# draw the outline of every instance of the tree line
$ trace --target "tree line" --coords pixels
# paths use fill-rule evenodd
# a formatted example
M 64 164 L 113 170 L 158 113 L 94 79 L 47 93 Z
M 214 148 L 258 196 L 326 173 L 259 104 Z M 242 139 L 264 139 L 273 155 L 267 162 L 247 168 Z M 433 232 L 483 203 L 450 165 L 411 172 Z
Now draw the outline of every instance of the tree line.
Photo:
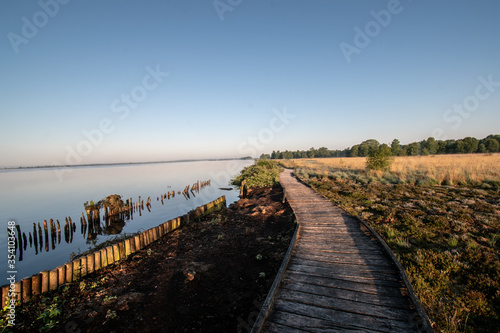
M 500 135 L 490 135 L 485 138 L 479 139 L 472 137 L 467 137 L 457 140 L 437 140 L 432 137 L 418 142 L 402 145 L 398 139 L 394 139 L 390 145 L 384 143 L 380 144 L 377 140 L 373 139 L 366 140 L 349 148 L 342 150 L 333 150 L 323 147 L 316 149 L 313 147 L 308 150 L 287 151 L 274 151 L 270 154 L 262 154 L 259 159 L 288 159 L 311 158 L 344 157 L 364 157 L 368 156 L 374 151 L 385 151 L 389 153 L 393 156 L 422 156 L 442 154 L 459 154 L 482 153 L 495 153 L 500 151 Z

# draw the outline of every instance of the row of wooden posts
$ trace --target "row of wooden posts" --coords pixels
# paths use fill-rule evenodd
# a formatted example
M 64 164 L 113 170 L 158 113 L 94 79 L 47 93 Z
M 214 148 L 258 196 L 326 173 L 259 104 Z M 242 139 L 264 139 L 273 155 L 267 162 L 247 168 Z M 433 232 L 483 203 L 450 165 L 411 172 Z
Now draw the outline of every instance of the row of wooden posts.
M 1 287 L 3 304 L 10 302 L 9 293 L 12 293 L 13 297 L 17 302 L 21 303 L 29 301 L 32 297 L 56 289 L 62 285 L 76 281 L 85 276 L 128 257 L 130 255 L 144 248 L 161 237 L 183 225 L 187 224 L 197 218 L 221 209 L 226 206 L 226 201 L 225 196 L 223 196 L 207 204 L 200 206 L 186 214 L 163 223 L 140 234 L 110 246 L 74 260 L 49 271 L 43 271 L 30 277 L 23 279 L 12 284 L 5 285 Z
M 60 244 L 62 237 L 61 225 L 59 221 L 51 219 L 43 221 L 43 230 L 39 221 L 37 230 L 37 223 L 33 223 L 33 231 L 27 234 L 22 232 L 20 226 L 16 224 L 17 234 L 15 248 L 19 253 L 18 261 L 23 261 L 23 251 L 27 251 L 28 243 L 31 249 L 34 245 L 36 255 L 45 248 L 45 252 L 49 252 L 51 244 L 52 250 L 55 250 L 56 244 Z M 107 226 L 108 222 L 113 222 L 118 220 L 133 219 L 133 214 L 137 211 L 141 217 L 144 209 L 144 202 L 139 195 L 138 200 L 135 204 L 131 198 L 127 199 L 123 206 L 113 207 L 106 205 L 102 207 L 104 211 L 104 218 Z M 100 211 L 101 207 L 86 206 L 86 217 L 83 211 L 80 220 L 81 232 L 84 237 L 87 235 L 87 240 L 90 241 L 96 238 L 96 236 L 103 233 L 101 222 L 101 215 Z M 64 228 L 64 239 L 66 243 L 72 243 L 74 234 L 77 227 L 70 217 L 66 217 Z M 206 186 L 210 185 L 210 180 L 206 181 L 198 181 L 191 186 L 191 192 L 197 192 Z M 162 206 L 165 199 L 175 198 L 175 192 L 173 190 L 161 195 Z M 146 207 L 150 212 L 151 202 L 151 198 L 146 199 Z M 181 190 L 177 193 L 186 195 L 190 187 L 188 184 L 182 193 Z M 158 196 L 157 200 L 161 199 Z

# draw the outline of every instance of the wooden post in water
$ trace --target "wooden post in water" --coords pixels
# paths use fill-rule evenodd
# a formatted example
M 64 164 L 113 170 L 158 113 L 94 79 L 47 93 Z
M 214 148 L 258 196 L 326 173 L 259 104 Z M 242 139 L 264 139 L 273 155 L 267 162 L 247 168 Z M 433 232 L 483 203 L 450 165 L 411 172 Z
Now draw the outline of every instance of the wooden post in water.
M 55 225 L 53 219 L 50 219 L 50 229 L 51 238 L 52 250 L 55 250 L 55 237 L 56 239 Z
M 42 229 L 40 224 L 38 221 L 38 232 L 40 248 L 39 248 L 41 253 L 42 252 L 43 246 L 43 238 Z
M 34 243 L 36 254 L 38 254 L 38 237 L 36 228 L 36 224 L 34 222 L 33 225 L 33 237 Z
M 59 220 L 57 220 L 57 224 L 58 240 L 58 244 L 60 244 L 61 240 L 61 229 Z
M 27 247 L 27 238 L 25 233 L 23 231 L 23 241 L 24 251 L 26 251 Z
M 43 222 L 44 229 L 45 241 L 45 251 L 48 252 L 49 252 L 49 246 L 48 229 L 47 222 L 45 219 Z
M 70 232 L 69 227 L 68 220 L 66 217 L 66 223 L 64 227 L 65 240 L 67 244 L 68 242 L 69 244 L 69 236 Z
M 19 225 L 17 224 L 16 223 L 16 227 L 18 239 L 19 259 L 19 261 L 22 261 L 23 259 L 23 242 L 21 230 Z

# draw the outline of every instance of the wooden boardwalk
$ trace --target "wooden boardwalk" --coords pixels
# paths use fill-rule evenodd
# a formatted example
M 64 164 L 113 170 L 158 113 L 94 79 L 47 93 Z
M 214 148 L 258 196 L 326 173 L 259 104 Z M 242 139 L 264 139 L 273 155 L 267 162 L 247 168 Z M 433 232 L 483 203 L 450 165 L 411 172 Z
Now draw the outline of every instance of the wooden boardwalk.
M 295 240 L 291 247 L 270 293 L 253 328 L 253 332 L 421 332 L 433 331 L 418 300 L 412 302 L 413 290 L 406 287 L 404 274 L 400 274 L 400 264 L 395 262 L 382 243 L 358 220 L 350 216 L 310 188 L 293 177 L 290 169 L 281 173 L 280 181 L 286 193 L 286 198 L 294 211 L 299 225 Z

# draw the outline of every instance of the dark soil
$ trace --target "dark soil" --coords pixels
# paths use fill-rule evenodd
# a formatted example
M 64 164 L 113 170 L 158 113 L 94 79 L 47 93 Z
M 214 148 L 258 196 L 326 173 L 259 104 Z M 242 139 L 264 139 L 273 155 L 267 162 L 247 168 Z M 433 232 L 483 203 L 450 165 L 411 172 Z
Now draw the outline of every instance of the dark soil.
M 295 230 L 293 213 L 288 205 L 282 203 L 283 194 L 281 187 L 251 190 L 248 197 L 219 212 L 204 217 L 162 238 L 145 249 L 135 253 L 126 260 L 90 275 L 79 281 L 65 286 L 17 309 L 15 331 L 97 332 L 249 332 L 268 293 Z

